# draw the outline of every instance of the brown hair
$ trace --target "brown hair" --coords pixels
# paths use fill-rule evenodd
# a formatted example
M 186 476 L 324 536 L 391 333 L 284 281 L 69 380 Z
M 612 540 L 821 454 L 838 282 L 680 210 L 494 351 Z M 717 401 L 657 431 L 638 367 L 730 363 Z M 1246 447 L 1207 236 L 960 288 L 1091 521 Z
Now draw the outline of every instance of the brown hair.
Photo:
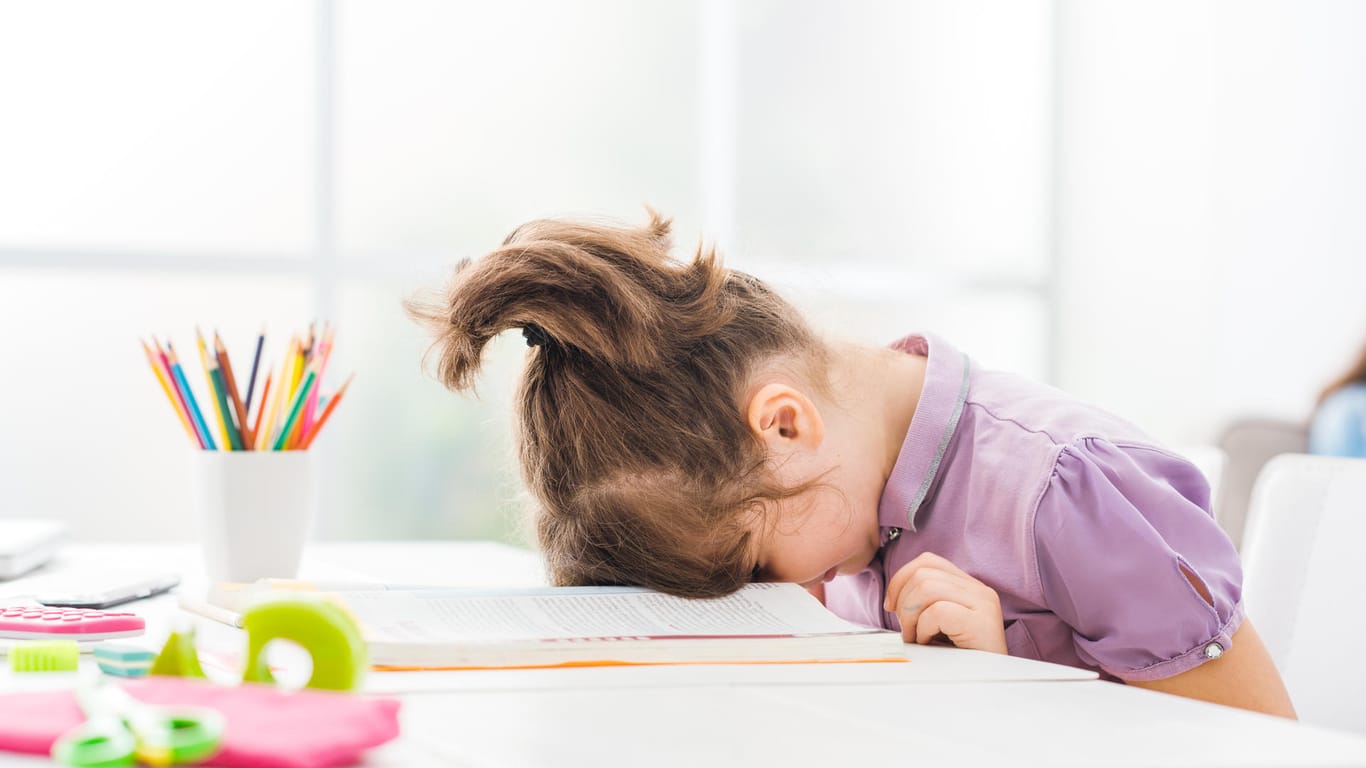
M 1317 402 L 1321 403 L 1339 389 L 1357 383 L 1366 382 L 1366 346 L 1363 347 L 1356 361 L 1347 371 L 1324 388 L 1320 394 Z
M 646 227 L 631 228 L 552 220 L 535 220 L 515 230 L 499 248 L 477 261 L 463 261 L 440 297 L 406 302 L 409 313 L 436 333 L 437 377 L 454 391 L 471 389 L 485 345 L 501 331 L 521 327 L 531 348 L 518 393 L 519 458 L 524 480 L 538 501 L 535 527 L 553 582 L 562 585 L 637 585 L 687 597 L 721 596 L 751 580 L 747 525 L 771 503 L 796 495 L 815 483 L 787 489 L 775 486 L 762 441 L 749 429 L 740 402 L 753 367 L 782 353 L 795 353 L 823 383 L 828 354 L 795 309 L 755 277 L 722 267 L 713 248 L 682 262 L 670 259 L 670 222 L 652 210 Z

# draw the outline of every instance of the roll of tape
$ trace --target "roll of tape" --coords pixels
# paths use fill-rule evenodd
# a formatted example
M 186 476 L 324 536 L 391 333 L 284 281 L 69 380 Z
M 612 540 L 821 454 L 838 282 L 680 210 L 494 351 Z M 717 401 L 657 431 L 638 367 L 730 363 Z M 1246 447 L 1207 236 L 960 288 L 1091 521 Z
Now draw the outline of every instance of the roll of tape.
M 265 658 L 264 649 L 272 640 L 281 639 L 296 643 L 308 652 L 312 659 L 312 674 L 306 685 L 310 688 L 333 690 L 353 690 L 359 688 L 368 665 L 367 651 L 359 630 L 351 616 L 340 606 L 326 600 L 292 597 L 262 602 L 252 606 L 243 615 L 243 627 L 249 635 L 244 681 L 274 683 Z

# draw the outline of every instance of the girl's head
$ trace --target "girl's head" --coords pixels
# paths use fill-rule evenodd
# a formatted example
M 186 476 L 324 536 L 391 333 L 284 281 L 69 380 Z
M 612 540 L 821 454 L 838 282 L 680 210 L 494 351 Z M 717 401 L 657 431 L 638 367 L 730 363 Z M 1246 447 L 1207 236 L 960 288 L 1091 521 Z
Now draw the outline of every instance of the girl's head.
M 530 222 L 514 231 L 499 249 L 478 260 L 463 262 L 439 299 L 408 303 L 409 311 L 435 331 L 439 378 L 453 390 L 472 387 L 485 345 L 503 330 L 521 328 L 530 348 L 518 395 L 519 458 L 524 479 L 537 500 L 536 531 L 554 582 L 563 585 L 628 584 L 686 596 L 713 596 L 731 592 L 752 579 L 762 522 L 785 503 L 823 484 L 819 466 L 782 466 L 766 433 L 786 441 L 820 439 L 820 417 L 802 392 L 826 387 L 829 352 L 792 307 L 753 276 L 723 267 L 711 250 L 682 263 L 670 259 L 669 222 L 652 211 L 648 225 L 638 229 L 548 220 Z M 754 391 L 755 373 L 762 369 L 811 385 L 805 389 L 773 383 Z

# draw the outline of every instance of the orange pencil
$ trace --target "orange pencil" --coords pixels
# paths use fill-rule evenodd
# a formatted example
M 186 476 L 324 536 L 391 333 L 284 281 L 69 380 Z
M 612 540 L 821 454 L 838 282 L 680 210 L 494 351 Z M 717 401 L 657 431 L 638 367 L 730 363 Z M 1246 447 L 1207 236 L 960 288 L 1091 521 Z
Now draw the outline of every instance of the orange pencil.
M 301 405 L 301 415 L 295 422 L 286 440 L 285 449 L 290 450 L 296 449 L 303 433 L 303 428 L 302 403 Z
M 341 399 L 354 377 L 353 373 L 328 401 L 316 423 L 296 447 L 300 450 L 307 449 L 325 424 Z
M 214 349 L 226 386 L 228 399 L 236 414 L 237 423 L 242 434 L 242 443 L 245 450 L 250 450 L 252 445 L 252 435 L 246 412 L 238 390 L 232 370 L 228 354 L 216 329 L 214 335 Z
M 179 364 L 173 365 L 169 339 L 165 349 L 153 336 L 152 345 L 155 355 L 166 374 L 181 410 L 195 433 L 198 446 L 203 449 L 209 448 L 210 437 L 204 424 L 198 420 L 192 395 L 188 390 L 188 382 L 184 380 Z
M 252 431 L 253 436 L 259 435 L 270 392 L 273 377 L 272 373 L 268 372 L 257 410 L 256 419 Z M 255 445 L 253 440 L 253 448 L 260 450 Z
M 196 445 L 200 445 L 200 440 L 189 420 L 173 390 L 174 386 L 168 378 L 168 373 L 163 367 L 146 342 L 140 339 L 147 359 L 158 381 L 187 433 Z

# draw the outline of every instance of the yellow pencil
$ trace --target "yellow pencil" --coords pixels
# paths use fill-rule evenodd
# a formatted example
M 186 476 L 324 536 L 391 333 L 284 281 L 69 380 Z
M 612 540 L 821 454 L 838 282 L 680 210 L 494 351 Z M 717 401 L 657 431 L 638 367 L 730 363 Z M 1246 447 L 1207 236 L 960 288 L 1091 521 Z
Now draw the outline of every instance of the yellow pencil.
M 221 411 L 216 396 L 217 388 L 214 383 L 211 374 L 206 345 L 200 330 L 197 326 L 195 330 L 202 365 L 205 371 L 210 401 L 213 405 L 216 415 L 224 450 L 230 450 L 231 442 L 228 431 L 226 419 L 231 417 Z
M 197 447 L 200 443 L 199 439 L 182 408 L 180 403 L 169 382 L 165 371 L 158 358 L 146 343 L 140 339 L 149 363 L 167 398 L 170 402 L 185 430 Z
M 256 436 L 257 442 L 257 450 L 271 450 L 276 421 L 281 407 L 281 402 L 285 399 L 288 386 L 288 378 L 291 374 L 291 367 L 298 344 L 298 338 L 292 336 L 285 359 L 282 363 L 274 396 L 271 401 L 265 424 Z
M 269 399 L 261 401 L 260 406 L 264 414 L 261 425 L 255 435 L 256 450 L 268 450 L 270 435 L 273 429 L 273 424 L 278 407 L 279 390 L 284 383 L 285 369 L 283 365 L 273 377 L 277 386 L 269 394 Z
M 289 392 L 289 402 L 293 399 L 298 390 L 299 385 L 303 377 L 305 364 L 304 353 L 302 342 L 301 341 L 295 349 L 295 353 L 292 357 L 291 374 L 289 378 L 290 383 Z

